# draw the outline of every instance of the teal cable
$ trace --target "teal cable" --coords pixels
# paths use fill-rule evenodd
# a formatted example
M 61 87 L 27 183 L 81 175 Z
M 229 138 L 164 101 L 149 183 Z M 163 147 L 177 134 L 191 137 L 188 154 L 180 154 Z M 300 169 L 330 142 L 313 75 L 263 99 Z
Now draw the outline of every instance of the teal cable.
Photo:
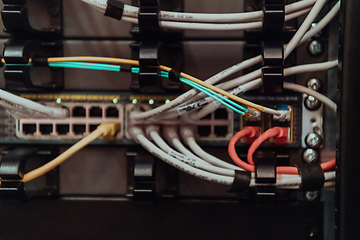
M 197 89 L 215 100 L 219 102 L 225 106 L 238 113 L 242 115 L 245 113 L 227 103 L 228 101 L 229 103 L 229 99 L 226 98 L 226 102 L 224 101 L 223 101 L 225 97 L 221 95 L 219 97 L 215 95 L 218 93 L 213 92 L 213 91 L 202 86 L 196 83 L 184 78 L 180 78 L 181 81 L 190 86 Z M 246 110 L 247 112 L 247 109 Z
M 122 68 L 118 65 L 104 64 L 92 63 L 74 62 L 64 62 L 54 63 L 50 62 L 49 65 L 49 66 L 54 67 L 56 67 L 75 68 L 82 69 L 101 70 L 110 71 L 120 71 L 120 68 Z
M 198 86 L 212 92 L 212 94 L 216 96 L 224 101 L 228 102 L 228 103 L 241 110 L 242 111 L 247 112 L 248 110 L 247 108 L 243 107 L 240 105 L 236 103 L 224 96 L 209 89 L 199 84 L 195 83 Z M 186 81 L 190 81 L 191 80 L 186 79 Z M 193 84 L 194 82 L 191 81 Z

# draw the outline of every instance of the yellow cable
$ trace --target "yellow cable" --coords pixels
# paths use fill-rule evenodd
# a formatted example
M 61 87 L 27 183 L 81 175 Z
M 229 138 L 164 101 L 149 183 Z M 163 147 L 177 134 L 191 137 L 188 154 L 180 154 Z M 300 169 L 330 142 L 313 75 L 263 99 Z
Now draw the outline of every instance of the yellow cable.
M 32 180 L 38 177 L 43 175 L 56 167 L 66 160 L 74 154 L 96 139 L 101 136 L 105 138 L 114 136 L 118 131 L 120 127 L 118 123 L 104 123 L 99 125 L 97 129 L 87 136 L 75 144 L 70 148 L 66 151 L 53 160 L 40 167 L 25 174 L 22 180 L 23 182 L 27 182 Z
M 134 65 L 139 65 L 139 62 L 135 60 L 125 59 L 118 58 L 102 57 L 50 57 L 52 58 L 48 58 L 48 62 L 88 62 L 107 63 L 125 64 Z
M 240 103 L 254 108 L 258 110 L 263 112 L 265 111 L 265 107 L 262 106 L 243 99 L 239 97 L 229 93 L 225 91 L 210 84 L 182 72 L 181 71 L 180 75 L 185 78 L 199 84 L 216 92 L 223 95 Z M 168 71 L 167 72 L 171 71 L 171 68 L 164 66 L 160 65 L 159 68 L 164 71 Z
M 90 62 L 107 63 L 124 64 L 135 65 L 139 65 L 139 61 L 126 59 L 117 58 L 103 57 L 88 57 L 54 57 L 48 58 L 48 62 Z M 252 107 L 258 110 L 264 112 L 266 108 L 262 106 L 243 99 L 214 86 L 194 77 L 184 73 L 179 74 L 183 77 L 212 90 L 242 104 Z M 164 71 L 170 72 L 171 68 L 162 65 L 158 67 Z

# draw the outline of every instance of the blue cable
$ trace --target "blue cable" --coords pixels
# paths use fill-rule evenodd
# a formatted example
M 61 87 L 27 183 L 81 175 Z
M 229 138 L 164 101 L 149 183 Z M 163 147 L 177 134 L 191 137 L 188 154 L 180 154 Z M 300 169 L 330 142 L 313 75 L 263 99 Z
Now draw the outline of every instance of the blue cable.
M 190 85 L 192 87 L 197 89 L 215 100 L 219 102 L 225 106 L 238 113 L 242 115 L 244 115 L 244 112 L 243 112 L 227 103 L 227 102 L 231 102 L 230 100 L 219 94 L 218 94 L 211 90 L 204 87 L 203 86 L 184 78 L 180 78 L 180 80 L 186 84 Z M 237 105 L 238 104 L 236 104 L 232 102 L 232 104 L 233 104 Z M 239 107 L 243 108 L 242 107 L 238 105 L 239 106 Z M 246 110 L 247 112 L 247 109 Z
M 115 71 L 120 71 L 120 68 L 122 68 L 118 65 L 104 64 L 92 63 L 74 62 L 66 62 L 52 63 L 53 62 L 49 63 L 49 66 L 54 67 L 63 67 L 70 68 L 87 69 L 96 70 Z

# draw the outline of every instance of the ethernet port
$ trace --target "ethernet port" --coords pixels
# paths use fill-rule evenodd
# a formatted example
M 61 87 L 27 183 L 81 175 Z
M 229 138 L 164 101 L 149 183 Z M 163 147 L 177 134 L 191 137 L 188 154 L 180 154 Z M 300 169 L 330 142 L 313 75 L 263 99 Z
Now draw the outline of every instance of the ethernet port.
M 72 112 L 72 116 L 75 117 L 86 117 L 86 109 L 82 107 L 77 107 L 73 108 Z
M 213 115 L 211 113 L 207 115 L 204 117 L 200 119 L 202 120 L 211 119 L 211 115 Z
M 227 135 L 228 131 L 228 126 L 215 126 L 214 129 L 214 134 L 218 137 L 225 137 Z
M 96 130 L 99 125 L 90 125 L 89 128 L 90 132 L 92 132 Z
M 65 124 L 58 124 L 60 125 L 56 125 L 56 132 L 60 135 L 66 135 L 69 131 L 70 128 L 69 125 Z
M 214 114 L 215 114 L 215 119 L 223 119 L 227 120 L 228 118 L 228 111 L 224 108 L 220 108 L 216 110 Z
M 118 118 L 119 116 L 119 110 L 115 107 L 108 107 L 110 108 L 106 109 L 106 117 L 111 117 Z
M 90 117 L 100 117 L 101 119 L 102 115 L 102 109 L 98 107 L 92 107 L 90 110 Z
M 48 135 L 53 132 L 53 125 L 51 124 L 40 124 L 40 130 L 41 134 L 46 135 Z
M 206 137 L 210 135 L 211 133 L 211 126 L 198 126 L 197 128 L 197 132 L 200 138 L 201 137 Z
M 34 134 L 36 131 L 36 124 L 23 124 L 23 133 L 26 134 Z
M 86 131 L 86 125 L 82 124 L 74 124 L 73 127 L 73 131 L 75 134 L 76 135 L 80 135 L 85 133 Z

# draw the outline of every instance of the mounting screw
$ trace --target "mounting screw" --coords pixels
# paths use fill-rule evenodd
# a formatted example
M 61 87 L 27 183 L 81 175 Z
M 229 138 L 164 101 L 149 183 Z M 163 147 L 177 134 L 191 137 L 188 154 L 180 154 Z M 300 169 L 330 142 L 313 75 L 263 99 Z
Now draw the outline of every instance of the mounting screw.
M 307 191 L 306 193 L 305 191 L 305 196 L 306 200 L 310 201 L 314 201 L 317 197 L 319 195 L 319 191 Z
M 307 87 L 315 91 L 320 92 L 321 92 L 322 88 L 322 84 L 321 80 L 320 80 L 316 78 L 314 78 L 310 79 L 307 83 Z
M 303 159 L 306 163 L 310 163 L 315 162 L 318 160 L 318 155 L 317 151 L 314 150 L 314 149 L 308 148 L 310 149 L 306 149 L 303 154 Z
M 322 144 L 322 138 L 319 134 L 315 133 L 311 133 L 306 136 L 305 141 L 306 145 L 310 148 L 319 148 Z
M 318 110 L 321 106 L 322 103 L 318 100 L 312 96 L 308 96 L 307 98 L 306 96 L 305 103 L 304 101 L 305 106 L 308 110 L 313 111 Z
M 324 51 L 325 50 L 324 48 L 324 44 L 319 40 L 314 40 L 309 43 L 308 49 L 311 55 L 316 56 L 317 56 L 321 55 Z

